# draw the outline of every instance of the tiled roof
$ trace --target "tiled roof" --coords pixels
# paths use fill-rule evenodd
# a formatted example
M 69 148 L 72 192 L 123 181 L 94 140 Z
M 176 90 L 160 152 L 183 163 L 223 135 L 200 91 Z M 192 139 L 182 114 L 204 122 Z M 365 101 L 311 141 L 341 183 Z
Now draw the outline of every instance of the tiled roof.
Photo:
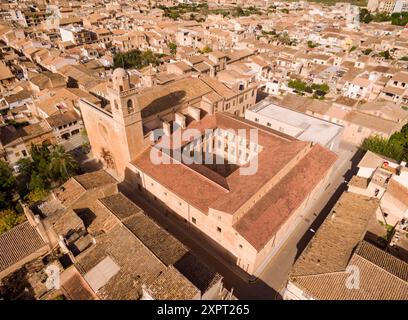
M 234 228 L 249 242 L 257 249 L 261 250 L 279 229 L 279 228 L 312 192 L 336 160 L 336 156 L 320 145 L 315 145 L 311 151 L 261 199 L 234 225 Z
M 178 80 L 165 85 L 149 88 L 141 91 L 137 98 L 139 107 L 142 109 L 142 117 L 144 118 L 162 111 L 168 109 L 175 107 L 201 97 L 211 92 L 211 88 L 199 79 L 193 78 L 187 78 Z
M 388 184 L 387 191 L 388 192 L 394 196 L 394 197 L 402 202 L 407 206 L 408 206 L 408 188 L 405 186 L 396 181 L 396 179 L 391 179 Z
M 369 181 L 367 178 L 354 175 L 351 179 L 348 184 L 352 186 L 354 186 L 360 188 L 366 189 L 368 186 Z
M 194 255 L 182 243 L 144 214 L 144 212 L 126 197 L 121 193 L 101 199 L 100 201 L 121 220 L 124 225 L 141 241 L 145 247 L 167 266 L 173 266 L 195 286 L 200 290 L 204 292 L 221 279 L 221 275 L 209 268 Z
M 99 200 L 122 221 L 128 229 L 166 265 L 171 265 L 180 259 L 188 250 L 184 245 L 154 222 L 153 220 L 146 216 L 142 210 L 126 197 L 120 193 Z
M 100 199 L 100 201 L 110 210 L 121 220 L 128 218 L 138 213 L 142 213 L 142 209 L 140 208 L 121 193 L 119 193 Z
M 258 129 L 258 144 L 264 147 L 258 155 L 258 169 L 256 175 L 240 175 L 240 170 L 236 170 L 227 177 L 228 191 L 207 177 L 192 170 L 185 165 L 175 164 L 153 164 L 150 159 L 150 150 L 149 148 L 131 163 L 157 181 L 177 194 L 177 195 L 205 213 L 211 208 L 232 214 L 247 201 L 251 196 L 256 191 L 273 177 L 292 160 L 308 147 L 309 143 L 300 141 L 272 130 L 268 130 L 246 120 L 238 119 L 231 115 L 218 113 L 213 116 L 206 116 L 198 122 L 193 122 L 186 128 L 193 128 L 202 131 L 206 129 L 230 129 L 235 130 L 246 129 L 248 133 L 250 129 Z
M 110 184 L 115 184 L 117 181 L 110 175 L 105 171 L 104 170 L 100 170 L 98 171 L 92 172 L 81 175 L 75 176 L 74 179 L 80 183 L 86 190 L 94 189 L 100 187 Z
M 179 260 L 188 250 L 186 247 L 175 238 L 159 226 L 144 214 L 140 213 L 135 215 L 124 222 L 125 225 L 164 263 L 168 265 L 172 264 Z
M 357 250 L 356 249 L 356 254 L 380 267 L 388 272 L 401 279 L 408 282 L 408 263 L 407 263 L 380 249 L 366 241 L 362 241 Z
M 82 118 L 73 110 L 71 110 L 67 112 L 59 112 L 54 114 L 47 118 L 46 119 L 46 120 L 50 126 L 54 128 L 60 126 L 76 121 L 78 121 Z
M 150 284 L 147 288 L 149 293 L 157 300 L 191 300 L 199 294 L 199 290 L 189 281 L 182 275 L 172 266 L 171 266 L 160 275 L 160 276 L 156 278 L 154 282 Z
M 4 126 L 0 128 L 0 138 L 2 145 L 6 145 L 18 142 L 29 141 L 34 138 L 49 133 L 51 133 L 52 129 L 45 120 L 37 123 L 28 125 L 17 129 L 12 125 Z
M 361 112 L 357 111 L 352 111 L 345 116 L 344 120 L 352 123 L 357 125 L 367 127 L 379 132 L 383 132 L 388 134 L 392 134 L 393 132 L 397 131 L 400 125 L 392 121 L 388 120 L 375 116 Z
M 3 80 L 13 78 L 14 76 L 8 67 L 1 61 L 0 62 L 0 80 Z
M 12 229 L 0 235 L 0 271 L 2 271 L 46 246 L 46 244 L 38 233 L 35 228 L 31 226 L 29 222 L 25 221 Z
M 85 280 L 77 270 L 76 270 L 74 266 L 70 269 L 66 271 L 70 275 L 65 275 L 66 279 L 65 279 L 63 284 L 61 284 L 61 288 L 66 296 L 71 300 L 95 300 L 95 295 L 89 287 Z
M 397 277 L 371 262 L 356 254 L 351 257 L 349 265 L 358 270 L 359 280 L 358 285 L 355 281 L 356 288 L 346 286 L 353 272 L 339 272 L 311 275 L 309 276 L 297 277 L 294 282 L 298 286 L 304 290 L 315 299 L 326 300 L 408 300 L 408 282 Z
M 96 236 L 96 244 L 83 252 L 76 257 L 78 268 L 84 276 L 86 274 L 108 256 L 119 266 L 120 270 L 101 287 L 97 293 L 100 298 L 109 300 L 114 299 L 126 300 L 131 299 L 139 299 L 142 293 L 141 286 L 147 283 L 152 283 L 160 274 L 166 270 L 166 266 L 159 261 L 131 232 L 124 227 L 117 225 L 111 231 Z
M 182 274 L 192 283 L 203 293 L 205 292 L 215 284 L 222 279 L 221 275 L 210 268 L 205 264 L 196 256 L 190 252 L 187 252 L 178 262 L 174 263 L 174 267 Z
M 340 198 L 329 215 L 307 247 L 296 262 L 291 274 L 294 278 L 300 276 L 344 271 L 354 249 L 363 237 L 370 219 L 374 214 L 378 207 L 378 200 L 349 192 L 345 192 Z
M 84 187 L 79 184 L 78 181 L 73 178 L 71 178 L 60 187 L 54 191 L 52 192 L 55 196 L 60 202 L 64 207 L 68 207 L 71 205 L 83 195 L 85 191 Z

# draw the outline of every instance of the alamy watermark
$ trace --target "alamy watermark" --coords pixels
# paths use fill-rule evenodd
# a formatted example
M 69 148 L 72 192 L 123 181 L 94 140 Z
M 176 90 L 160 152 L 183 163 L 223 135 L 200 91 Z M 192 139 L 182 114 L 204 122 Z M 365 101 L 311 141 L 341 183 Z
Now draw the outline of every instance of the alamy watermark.
M 45 270 L 47 277 L 45 284 L 48 290 L 56 289 L 60 289 L 60 269 L 58 266 L 54 265 L 49 265 Z
M 346 288 L 349 289 L 360 289 L 360 270 L 358 266 L 352 265 L 348 265 L 346 268 L 346 273 L 350 274 L 349 275 L 346 280 Z
M 258 142 L 258 129 L 240 129 L 236 130 L 230 129 L 207 129 L 203 132 L 197 129 L 178 130 L 177 126 L 172 134 L 170 134 L 170 125 L 166 130 L 158 129 L 154 130 L 151 136 L 152 142 L 156 144 L 151 148 L 150 155 L 151 162 L 156 165 L 163 164 L 171 164 L 182 163 L 187 165 L 200 164 L 212 166 L 215 165 L 235 166 L 239 167 L 240 175 L 252 175 L 256 173 L 258 169 L 258 155 L 262 148 Z

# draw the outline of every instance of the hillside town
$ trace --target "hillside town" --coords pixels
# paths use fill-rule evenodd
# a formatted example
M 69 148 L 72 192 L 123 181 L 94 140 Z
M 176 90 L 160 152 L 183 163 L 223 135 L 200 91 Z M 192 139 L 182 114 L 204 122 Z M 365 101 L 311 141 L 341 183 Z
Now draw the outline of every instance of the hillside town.
M 408 300 L 408 0 L 331 1 L 203 0 L 9 0 L 0 2 L 0 300 Z

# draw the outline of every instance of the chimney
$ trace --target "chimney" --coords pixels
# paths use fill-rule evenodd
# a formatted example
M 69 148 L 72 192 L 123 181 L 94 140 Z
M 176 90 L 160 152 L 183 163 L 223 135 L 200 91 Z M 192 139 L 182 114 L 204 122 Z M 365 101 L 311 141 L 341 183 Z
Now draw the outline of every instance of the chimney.
M 183 130 L 186 126 L 186 118 L 183 114 L 177 113 L 175 113 L 175 120 L 176 124 L 180 126 Z
M 171 126 L 168 122 L 164 121 L 163 124 L 163 131 L 166 136 L 170 136 L 171 132 Z
M 194 120 L 199 121 L 200 121 L 200 116 L 201 110 L 195 107 L 189 106 L 188 109 L 188 113 Z

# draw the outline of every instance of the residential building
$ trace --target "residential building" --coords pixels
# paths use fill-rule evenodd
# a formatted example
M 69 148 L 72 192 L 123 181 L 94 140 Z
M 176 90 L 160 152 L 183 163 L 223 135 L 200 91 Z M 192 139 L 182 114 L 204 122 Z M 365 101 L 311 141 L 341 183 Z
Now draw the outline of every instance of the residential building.
M 70 25 L 65 27 L 60 27 L 59 30 L 61 35 L 62 41 L 66 42 L 69 41 L 77 45 L 88 44 L 93 42 L 95 37 L 93 33 L 89 30 L 86 29 L 82 27 L 75 27 Z

